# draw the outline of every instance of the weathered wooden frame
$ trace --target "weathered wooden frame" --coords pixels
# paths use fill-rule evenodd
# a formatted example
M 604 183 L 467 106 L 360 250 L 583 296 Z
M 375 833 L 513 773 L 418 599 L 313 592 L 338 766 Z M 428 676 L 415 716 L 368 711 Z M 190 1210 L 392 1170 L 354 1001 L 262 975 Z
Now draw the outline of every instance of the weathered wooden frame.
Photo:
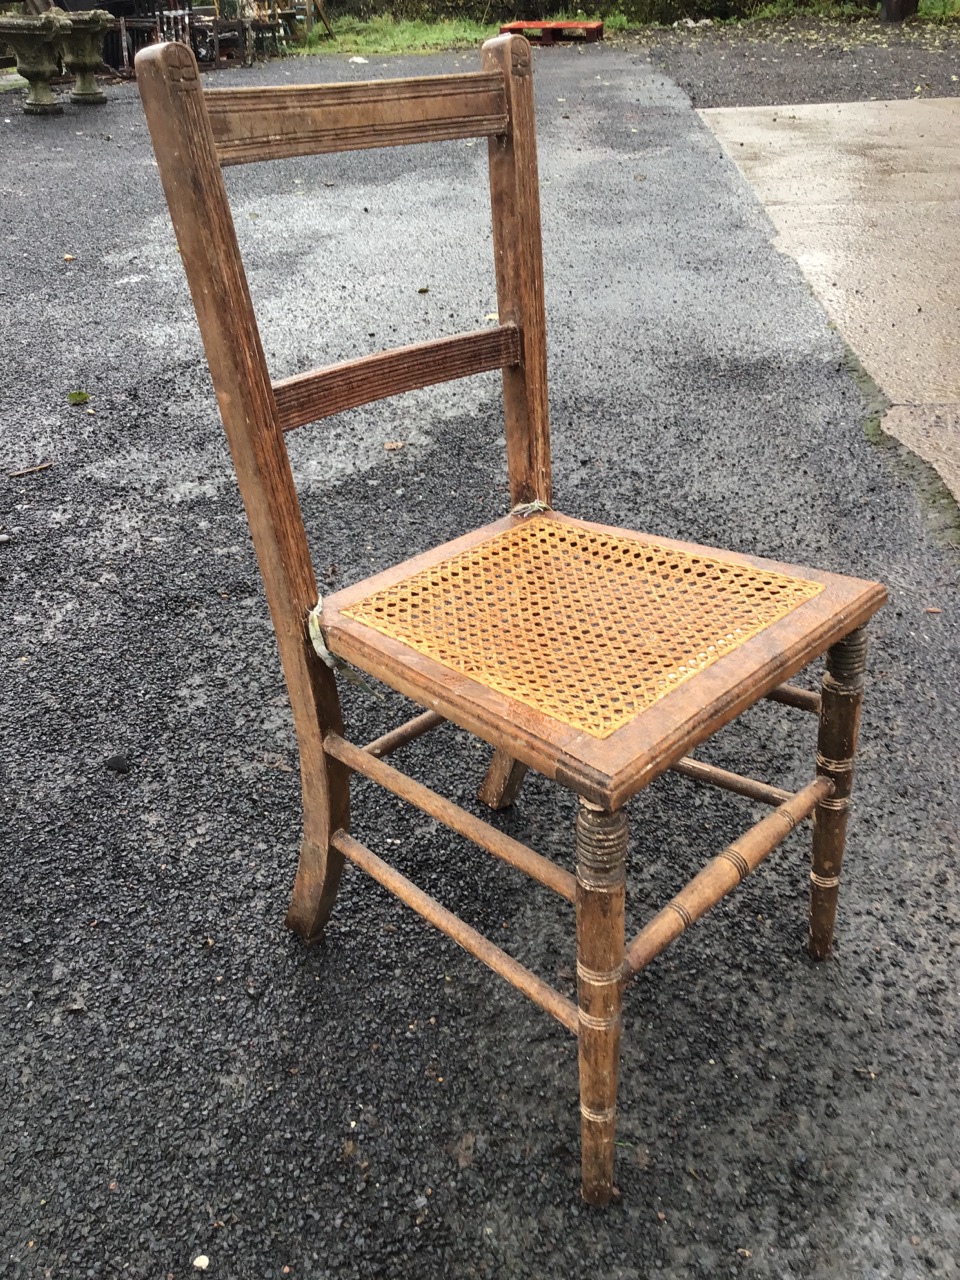
M 331 912 L 345 860 L 353 862 L 536 1002 L 578 1037 L 584 1198 L 598 1206 L 614 1197 L 614 1139 L 622 992 L 629 980 L 758 865 L 805 816 L 814 815 L 809 951 L 822 960 L 831 947 L 856 743 L 865 655 L 863 625 L 886 598 L 881 585 L 802 569 L 801 575 L 824 585 L 821 593 L 670 694 L 606 740 L 598 742 L 445 670 L 344 615 L 353 600 L 444 556 L 478 544 L 520 517 L 514 515 L 329 598 L 321 616 L 328 649 L 416 700 L 428 710 L 360 748 L 345 739 L 335 678 L 309 642 L 306 620 L 317 599 L 317 587 L 283 433 L 322 417 L 418 386 L 501 367 L 512 504 L 550 508 L 551 488 L 539 202 L 529 45 L 519 36 L 503 36 L 484 45 L 480 73 L 365 84 L 202 92 L 193 54 L 179 43 L 154 46 L 137 55 L 138 80 L 265 586 L 292 706 L 299 748 L 304 817 L 302 849 L 287 924 L 308 940 L 320 934 Z M 478 135 L 488 137 L 499 324 L 495 328 L 386 352 L 273 383 L 267 370 L 220 169 L 224 164 Z M 360 772 L 575 905 L 578 993 L 574 1004 L 405 878 L 349 834 L 349 778 Z M 714 859 L 627 944 L 624 923 L 626 800 L 668 770 L 774 807 L 772 812 Z M 383 759 L 448 720 L 475 732 L 494 747 L 494 758 L 480 795 L 496 808 L 514 799 L 529 766 L 579 794 L 575 876 L 388 764 Z M 692 759 L 689 751 L 762 697 L 816 714 L 819 721 L 816 778 L 795 793 Z M 821 696 L 784 682 L 823 652 L 828 662 Z M 727 559 L 778 571 L 795 569 L 726 552 Z M 548 519 L 584 527 L 551 511 Z M 658 538 L 659 545 L 704 551 Z

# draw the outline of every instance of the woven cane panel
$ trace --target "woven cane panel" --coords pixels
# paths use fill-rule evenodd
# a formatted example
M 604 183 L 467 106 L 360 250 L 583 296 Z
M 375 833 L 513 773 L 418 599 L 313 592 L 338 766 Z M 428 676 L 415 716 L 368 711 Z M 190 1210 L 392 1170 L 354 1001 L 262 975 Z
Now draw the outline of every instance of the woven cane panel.
M 495 690 L 596 738 L 605 738 L 685 681 L 822 591 L 821 584 L 666 548 L 647 541 L 561 525 L 535 517 L 346 608 L 344 614 Z

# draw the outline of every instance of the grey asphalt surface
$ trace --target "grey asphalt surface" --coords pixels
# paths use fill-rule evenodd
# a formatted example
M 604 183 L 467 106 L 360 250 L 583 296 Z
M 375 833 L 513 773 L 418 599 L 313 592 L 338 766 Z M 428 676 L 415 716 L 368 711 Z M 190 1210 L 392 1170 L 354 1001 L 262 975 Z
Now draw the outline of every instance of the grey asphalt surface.
M 0 396 L 2 652 L 0 923 L 0 1276 L 187 1278 L 202 1253 L 213 1277 L 720 1277 L 957 1277 L 960 1224 L 958 1153 L 958 553 L 944 546 L 924 492 L 895 449 L 868 443 L 865 401 L 845 367 L 843 349 L 793 263 L 774 252 L 764 212 L 681 93 L 639 54 L 586 47 L 536 54 L 557 505 L 571 514 L 886 580 L 893 598 L 875 624 L 858 791 L 834 960 L 817 967 L 804 957 L 806 837 L 802 834 L 645 974 L 627 1002 L 620 1107 L 620 1204 L 597 1214 L 579 1204 L 576 1049 L 566 1032 L 358 874 L 348 876 L 323 948 L 306 949 L 281 927 L 299 843 L 295 745 L 269 622 L 135 90 L 115 87 L 104 109 L 32 121 L 0 101 L 0 294 L 5 360 Z M 235 210 L 274 374 L 477 323 L 495 308 L 479 143 L 232 171 Z M 291 443 L 321 583 L 346 583 L 507 509 L 497 378 L 489 377 L 414 395 L 297 433 Z M 357 834 L 547 978 L 573 989 L 570 910 L 373 788 L 356 787 Z M 745 802 L 665 779 L 631 804 L 630 917 L 634 926 L 759 812 Z M 766 705 L 712 743 L 704 756 L 788 785 L 810 776 L 814 727 L 806 717 Z M 487 754 L 451 726 L 409 748 L 396 761 L 469 806 Z M 574 806 L 569 796 L 533 777 L 504 827 L 569 866 Z M 449 71 L 476 58 L 449 55 L 412 61 L 291 61 L 222 76 L 220 84 Z M 374 736 L 406 709 L 344 689 L 353 737 Z M 94 414 L 66 404 L 72 389 L 88 390 Z M 7 473 L 50 459 L 53 467 L 19 479 Z
M 699 108 L 949 97 L 960 95 L 960 25 L 957 21 L 888 23 L 869 17 L 830 20 L 818 15 L 782 20 L 717 23 L 702 27 L 658 27 L 614 38 L 628 45 L 638 40 L 648 49 L 652 63 L 676 82 Z

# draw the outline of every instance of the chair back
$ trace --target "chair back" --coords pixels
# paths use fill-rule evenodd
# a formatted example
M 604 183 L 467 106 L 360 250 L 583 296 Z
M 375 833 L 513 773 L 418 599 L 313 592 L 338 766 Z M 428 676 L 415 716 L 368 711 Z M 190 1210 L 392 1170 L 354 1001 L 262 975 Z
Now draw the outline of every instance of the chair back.
M 202 90 L 194 57 L 186 46 L 172 43 L 153 46 L 137 55 L 137 70 L 142 99 L 224 422 L 245 501 L 272 508 L 286 484 L 278 474 L 265 488 L 263 476 L 250 473 L 251 456 L 270 455 L 281 473 L 285 471 L 280 440 L 285 431 L 390 395 L 498 368 L 503 371 L 507 447 L 513 504 L 551 500 L 541 240 L 530 52 L 523 37 L 504 36 L 485 43 L 479 73 L 331 85 Z M 272 381 L 267 370 L 220 166 L 335 152 L 476 137 L 488 137 L 491 205 L 499 317 L 497 326 L 390 350 Z
M 335 693 L 310 648 L 305 620 L 317 599 L 317 586 L 284 437 L 287 430 L 384 396 L 501 367 L 503 375 L 506 435 L 512 503 L 551 502 L 541 241 L 530 48 L 521 36 L 502 36 L 484 44 L 480 72 L 340 85 L 202 90 L 196 61 L 189 47 L 173 42 L 154 45 L 136 55 L 138 84 L 255 547 L 298 726 L 303 777 L 307 741 L 312 755 L 320 750 L 314 726 L 297 708 L 324 703 L 328 725 L 336 721 Z M 220 167 L 313 154 L 487 136 L 499 322 L 495 327 L 400 348 L 272 381 L 267 366 Z

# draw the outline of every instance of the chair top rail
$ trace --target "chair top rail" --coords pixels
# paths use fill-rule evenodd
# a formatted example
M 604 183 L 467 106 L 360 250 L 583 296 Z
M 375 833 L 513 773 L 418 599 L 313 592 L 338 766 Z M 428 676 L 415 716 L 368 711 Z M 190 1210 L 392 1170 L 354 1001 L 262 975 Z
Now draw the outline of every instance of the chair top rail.
M 503 74 L 482 72 L 391 81 L 370 81 L 345 84 L 264 88 L 212 89 L 205 96 L 220 164 L 225 165 L 406 144 L 498 135 L 507 131 L 508 113 Z

